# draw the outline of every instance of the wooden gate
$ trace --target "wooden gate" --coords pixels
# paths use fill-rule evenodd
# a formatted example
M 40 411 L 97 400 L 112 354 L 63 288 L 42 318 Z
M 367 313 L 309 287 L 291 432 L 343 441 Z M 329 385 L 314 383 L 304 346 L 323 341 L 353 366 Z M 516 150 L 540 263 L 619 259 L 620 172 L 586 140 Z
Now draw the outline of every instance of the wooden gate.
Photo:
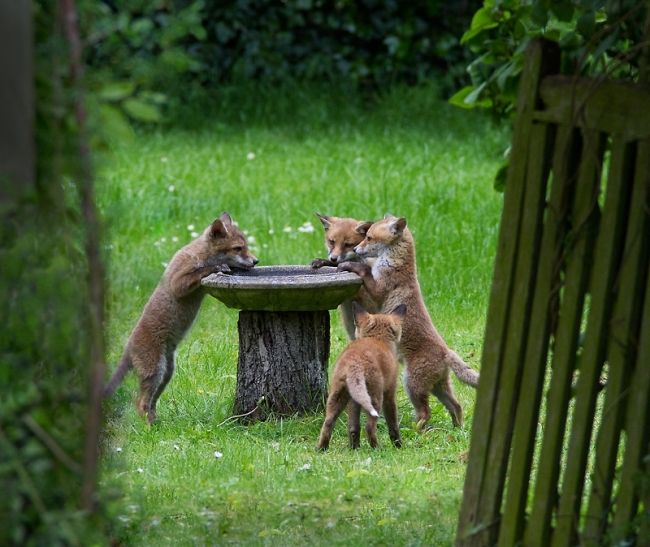
M 633 541 L 640 545 L 650 543 L 650 281 L 648 267 L 650 244 L 650 89 L 642 86 L 558 75 L 559 52 L 552 42 L 536 41 L 530 44 L 521 84 L 483 352 L 481 375 L 473 421 L 472 439 L 457 538 L 457 545 L 596 545 Z

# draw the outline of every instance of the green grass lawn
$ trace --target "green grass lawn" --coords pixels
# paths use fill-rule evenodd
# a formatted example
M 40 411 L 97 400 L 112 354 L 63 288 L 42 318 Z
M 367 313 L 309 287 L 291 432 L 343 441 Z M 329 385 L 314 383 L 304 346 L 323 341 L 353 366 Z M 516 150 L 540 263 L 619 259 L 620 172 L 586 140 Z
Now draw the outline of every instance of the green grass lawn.
M 225 209 L 247 231 L 261 264 L 306 264 L 325 253 L 321 226 L 313 212 L 373 220 L 387 212 L 406 217 L 416 239 L 419 279 L 432 319 L 451 347 L 478 369 L 502 196 L 492 190 L 492 179 L 507 141 L 507 133 L 492 126 L 487 118 L 452 108 L 439 99 L 434 88 L 396 89 L 373 103 L 356 94 L 315 89 L 286 88 L 249 90 L 227 89 L 207 109 L 186 105 L 175 126 L 137 134 L 133 141 L 117 146 L 98 177 L 98 201 L 106 223 L 106 254 L 108 262 L 108 358 L 114 365 L 147 299 L 173 253 Z M 469 445 L 475 390 L 453 381 L 467 417 L 464 429 L 453 429 L 444 407 L 432 398 L 431 429 L 421 435 L 415 432 L 410 404 L 400 385 L 399 408 L 404 448 L 391 447 L 383 420 L 379 426 L 380 449 L 371 451 L 362 437 L 362 448 L 354 453 L 347 448 L 345 417 L 337 424 L 328 453 L 314 452 L 323 414 L 273 420 L 247 427 L 229 420 L 234 400 L 237 351 L 236 313 L 208 296 L 191 332 L 177 351 L 177 372 L 158 404 L 158 422 L 149 429 L 134 411 L 136 381 L 131 374 L 110 403 L 101 484 L 107 493 L 120 492 L 114 505 L 117 538 L 130 545 L 250 544 L 254 545 L 341 544 L 439 545 L 453 542 Z M 332 364 L 347 342 L 336 311 L 332 311 Z

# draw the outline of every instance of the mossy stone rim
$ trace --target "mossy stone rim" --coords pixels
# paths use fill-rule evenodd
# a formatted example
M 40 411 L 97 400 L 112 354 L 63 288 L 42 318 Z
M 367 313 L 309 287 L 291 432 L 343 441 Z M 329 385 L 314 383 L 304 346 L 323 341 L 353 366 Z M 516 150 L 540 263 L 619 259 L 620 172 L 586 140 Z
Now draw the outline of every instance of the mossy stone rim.
M 259 266 L 247 271 L 236 271 L 226 274 L 213 274 L 203 279 L 202 284 L 210 294 L 220 300 L 229 307 L 244 310 L 277 311 L 302 311 L 334 309 L 342 302 L 356 295 L 362 283 L 361 279 L 356 274 L 349 272 L 342 272 L 333 267 L 314 269 L 310 266 L 296 265 Z

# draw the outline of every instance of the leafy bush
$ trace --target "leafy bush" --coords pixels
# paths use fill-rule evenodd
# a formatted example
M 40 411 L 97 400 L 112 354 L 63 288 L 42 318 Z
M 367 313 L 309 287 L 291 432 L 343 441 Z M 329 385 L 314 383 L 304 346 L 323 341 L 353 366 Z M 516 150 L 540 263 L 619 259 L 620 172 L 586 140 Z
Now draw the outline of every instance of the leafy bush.
M 269 2 L 265 0 L 234 0 L 223 2 L 212 0 L 154 0 L 115 0 L 100 2 L 85 0 L 82 4 L 87 40 L 87 60 L 93 71 L 102 100 L 109 98 L 131 117 L 145 121 L 156 121 L 154 111 L 164 100 L 163 95 L 146 93 L 152 89 L 185 98 L 188 85 L 195 83 L 208 87 L 245 79 L 276 81 L 287 78 L 328 81 L 344 79 L 363 86 L 384 87 L 396 81 L 417 82 L 434 75 L 440 78 L 446 92 L 455 88 L 467 78 L 463 68 L 468 60 L 467 51 L 459 44 L 459 37 L 479 3 L 475 0 L 458 2 L 393 0 L 389 2 L 338 0 L 289 0 L 285 2 Z
M 483 6 L 474 15 L 470 27 L 463 36 L 461 42 L 468 45 L 476 56 L 467 68 L 473 83 L 461 89 L 449 101 L 462 108 L 488 107 L 498 118 L 513 112 L 518 79 L 523 66 L 525 49 L 532 38 L 541 37 L 558 42 L 562 50 L 563 72 L 573 74 L 592 75 L 596 74 L 633 80 L 637 79 L 639 72 L 644 21 L 646 16 L 644 8 L 646 3 L 629 0 L 608 1 L 603 0 L 485 0 Z
M 395 81 L 418 82 L 435 74 L 443 79 L 448 86 L 458 82 L 463 75 L 458 69 L 466 58 L 458 39 L 473 9 L 479 4 L 475 1 L 454 2 L 393 0 L 389 2 L 370 0 L 355 1 L 297 0 L 275 3 L 262 0 L 238 0 L 240 1 L 206 3 L 204 25 L 207 31 L 207 40 L 198 47 L 207 70 L 204 76 L 208 83 L 218 83 L 230 78 L 251 78 L 350 79 L 356 83 L 383 86 Z

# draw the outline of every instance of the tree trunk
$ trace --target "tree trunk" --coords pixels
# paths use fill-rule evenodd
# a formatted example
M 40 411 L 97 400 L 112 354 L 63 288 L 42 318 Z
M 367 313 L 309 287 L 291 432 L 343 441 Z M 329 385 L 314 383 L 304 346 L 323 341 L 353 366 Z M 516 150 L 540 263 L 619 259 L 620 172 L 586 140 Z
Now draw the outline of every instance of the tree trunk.
M 235 414 L 240 415 L 247 421 L 264 419 L 270 414 L 288 415 L 313 411 L 322 407 L 327 397 L 327 366 L 329 354 L 329 341 L 330 323 L 328 311 L 286 312 L 240 311 L 238 324 L 239 336 L 239 350 Z

